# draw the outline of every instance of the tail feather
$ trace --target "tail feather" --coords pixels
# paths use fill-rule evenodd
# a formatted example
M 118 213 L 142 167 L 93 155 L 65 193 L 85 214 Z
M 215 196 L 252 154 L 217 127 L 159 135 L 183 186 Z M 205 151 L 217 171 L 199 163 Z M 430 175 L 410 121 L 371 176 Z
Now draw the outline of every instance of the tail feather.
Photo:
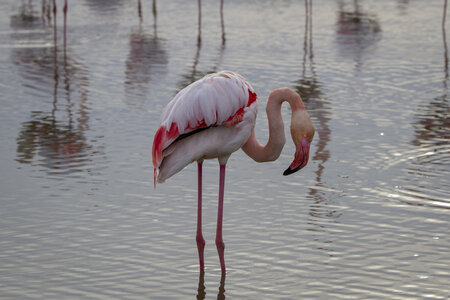
M 172 123 L 170 128 L 168 131 L 164 126 L 160 126 L 157 131 L 154 138 L 152 151 L 153 165 L 156 169 L 159 167 L 162 161 L 162 154 L 164 149 L 168 146 L 179 136 L 179 132 L 178 127 L 176 123 Z

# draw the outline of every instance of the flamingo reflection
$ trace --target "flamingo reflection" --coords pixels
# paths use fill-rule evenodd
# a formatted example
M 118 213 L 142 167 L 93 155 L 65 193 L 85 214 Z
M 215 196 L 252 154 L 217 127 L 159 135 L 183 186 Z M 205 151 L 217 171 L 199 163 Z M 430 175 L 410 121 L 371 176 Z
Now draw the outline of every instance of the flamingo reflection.
M 204 274 L 205 274 L 204 270 L 200 270 L 199 277 L 199 282 L 198 286 L 196 299 L 199 300 L 204 300 L 206 296 L 204 280 Z M 221 300 L 225 299 L 225 284 L 226 274 L 222 272 L 219 288 L 219 290 L 216 298 Z
M 40 156 L 39 164 L 53 170 L 60 170 L 70 172 L 78 170 L 88 162 L 88 155 L 94 152 L 85 135 L 89 128 L 89 109 L 87 101 L 88 92 L 87 87 L 89 83 L 87 73 L 80 64 L 70 58 L 61 65 L 53 65 L 53 69 L 45 67 L 48 61 L 55 58 L 46 57 L 46 54 L 55 55 L 51 51 L 42 53 L 36 52 L 21 53 L 34 61 L 32 65 L 19 65 L 19 70 L 25 79 L 34 78 L 27 76 L 37 72 L 42 76 L 53 77 L 53 87 L 47 86 L 48 89 L 52 88 L 53 100 L 49 111 L 32 111 L 30 120 L 23 122 L 17 141 L 17 161 L 24 163 L 32 163 L 35 156 Z M 73 102 L 72 95 L 75 90 L 79 93 L 77 103 Z M 63 91 L 65 95 L 65 102 L 59 103 L 59 96 Z M 31 86 L 41 84 L 40 79 L 39 82 L 30 82 Z M 50 84 L 50 79 L 43 82 Z M 41 56 L 32 56 L 37 54 Z
M 64 3 L 62 11 L 63 11 L 63 33 L 64 49 L 66 49 L 67 31 L 67 19 L 68 1 L 64 0 Z M 57 7 L 56 0 L 53 0 L 53 12 L 54 32 L 54 40 L 55 46 L 57 43 Z
M 447 0 L 445 0 L 443 10 L 442 20 L 441 24 L 444 55 L 444 77 L 442 82 L 443 86 L 442 93 L 427 104 L 421 104 L 417 110 L 416 121 L 414 125 L 415 133 L 415 138 L 411 143 L 419 147 L 425 145 L 437 146 L 446 145 L 450 139 L 450 120 L 448 117 L 450 113 L 448 90 L 448 81 L 449 77 L 448 66 L 448 52 L 445 27 L 446 23 L 447 4 Z
M 30 23 L 29 18 L 19 18 L 15 14 L 11 18 L 11 26 L 13 30 L 11 38 L 27 46 L 13 48 L 11 58 L 19 74 L 22 78 L 25 93 L 36 99 L 41 99 L 44 103 L 39 110 L 32 111 L 29 120 L 23 122 L 17 140 L 17 162 L 34 165 L 38 156 L 37 164 L 48 168 L 48 174 L 79 171 L 86 163 L 89 155 L 95 153 L 85 134 L 89 129 L 88 87 L 89 83 L 87 70 L 81 63 L 73 58 L 64 51 L 63 59 L 59 59 L 61 54 L 56 44 L 50 47 L 53 35 L 51 30 L 42 30 L 42 26 L 46 24 L 47 15 L 35 19 Z M 52 95 L 51 104 L 46 109 L 42 109 L 48 99 L 48 95 Z M 14 30 L 26 26 L 30 29 L 25 32 Z M 62 94 L 65 101 L 59 101 Z M 46 14 L 45 9 L 41 12 Z
M 225 34 L 224 16 L 223 12 L 224 4 L 224 0 L 220 0 L 220 16 L 221 22 L 222 40 L 222 44 L 225 44 L 226 39 Z M 202 24 L 201 18 L 201 0 L 198 0 L 198 37 L 197 37 L 199 44 L 201 41 L 201 22 Z
M 344 1 L 339 1 L 337 28 L 337 41 L 339 53 L 344 57 L 347 57 L 355 60 L 358 68 L 362 65 L 362 55 L 381 38 L 381 28 L 376 16 L 373 14 L 364 12 L 360 6 L 357 0 L 355 0 L 349 8 Z
M 152 11 L 154 22 L 154 30 L 156 33 L 157 15 L 157 11 L 156 0 L 153 0 L 152 3 Z M 137 6 L 138 16 L 141 24 L 143 21 L 143 17 L 141 0 L 138 0 Z
M 331 129 L 329 123 L 331 119 L 331 104 L 322 91 L 322 85 L 317 78 L 317 72 L 315 71 L 314 58 L 313 43 L 312 0 L 305 0 L 305 25 L 303 44 L 303 56 L 301 66 L 301 76 L 295 83 L 295 89 L 301 95 L 304 100 L 312 120 L 315 120 L 314 125 L 316 129 L 316 135 L 317 139 L 316 146 L 317 148 L 311 160 L 318 162 L 315 180 L 317 184 L 309 189 L 309 197 L 314 201 L 310 206 L 311 224 L 316 224 L 315 218 L 328 218 L 333 220 L 339 217 L 340 213 L 336 211 L 327 209 L 327 202 L 326 195 L 322 192 L 324 185 L 322 178 L 326 163 L 329 159 L 331 155 L 327 145 L 330 143 Z M 329 241 L 324 241 L 326 242 L 329 247 Z
M 164 40 L 156 36 L 156 31 L 153 35 L 146 32 L 141 25 L 131 28 L 130 41 L 130 51 L 126 61 L 125 76 L 126 77 L 125 84 L 126 99 L 127 103 L 140 106 L 144 104 L 148 98 L 147 96 L 149 87 L 149 82 L 158 78 L 163 78 L 167 72 L 168 59 Z
M 205 71 L 199 71 L 198 66 L 200 59 L 201 50 L 202 46 L 201 40 L 197 39 L 196 50 L 194 57 L 192 66 L 188 73 L 182 75 L 182 78 L 178 85 L 177 83 L 176 93 L 182 89 L 197 80 L 203 77 L 208 74 L 217 72 L 218 68 L 222 63 L 224 53 L 225 49 L 225 44 L 223 43 L 219 46 L 217 54 L 213 61 L 213 65 L 209 69 Z

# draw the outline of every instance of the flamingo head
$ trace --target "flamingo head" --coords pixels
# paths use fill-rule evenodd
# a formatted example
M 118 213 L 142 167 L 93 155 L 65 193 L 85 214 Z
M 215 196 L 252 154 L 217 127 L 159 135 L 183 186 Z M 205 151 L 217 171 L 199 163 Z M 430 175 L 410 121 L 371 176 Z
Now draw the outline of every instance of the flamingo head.
M 289 175 L 294 173 L 306 166 L 308 162 L 309 157 L 310 145 L 313 139 L 315 131 L 313 124 L 307 112 L 304 108 L 292 112 L 291 127 L 291 134 L 293 141 L 296 146 L 296 150 L 293 162 L 290 165 L 284 172 L 283 175 Z

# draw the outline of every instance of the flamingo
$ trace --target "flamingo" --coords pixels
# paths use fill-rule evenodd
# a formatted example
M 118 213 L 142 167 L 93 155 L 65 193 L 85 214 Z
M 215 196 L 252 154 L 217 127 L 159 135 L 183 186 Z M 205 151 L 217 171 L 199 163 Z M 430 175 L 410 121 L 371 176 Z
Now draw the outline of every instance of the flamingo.
M 299 94 L 288 88 L 279 88 L 272 91 L 269 96 L 266 108 L 269 125 L 269 138 L 267 144 L 263 145 L 256 139 L 254 128 L 257 112 L 257 95 L 248 81 L 239 74 L 229 71 L 222 71 L 217 73 L 210 74 L 192 83 L 180 91 L 166 106 L 161 117 L 161 123 L 154 137 L 152 153 L 154 169 L 154 184 L 163 182 L 180 171 L 190 163 L 197 162 L 198 176 L 198 194 L 197 227 L 196 239 L 198 251 L 200 270 L 204 271 L 204 253 L 205 241 L 202 234 L 202 164 L 204 160 L 217 158 L 220 166 L 219 197 L 216 236 L 215 241 L 219 257 L 222 275 L 226 273 L 224 257 L 224 244 L 222 234 L 224 191 L 226 163 L 231 154 L 241 148 L 249 157 L 258 162 L 274 161 L 278 158 L 285 143 L 284 126 L 281 114 L 281 107 L 284 100 L 289 103 L 292 111 L 290 128 L 293 141 L 296 147 L 295 157 L 293 161 L 283 174 L 288 175 L 293 173 L 307 165 L 310 147 L 314 134 L 314 127 Z

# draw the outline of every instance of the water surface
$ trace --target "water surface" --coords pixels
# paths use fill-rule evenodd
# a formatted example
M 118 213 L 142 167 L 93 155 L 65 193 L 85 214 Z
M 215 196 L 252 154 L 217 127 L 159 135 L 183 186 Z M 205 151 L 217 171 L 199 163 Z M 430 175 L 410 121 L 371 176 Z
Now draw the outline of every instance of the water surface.
M 0 80 L 2 108 L 0 112 L 1 153 L 0 238 L 0 298 L 5 299 L 181 299 L 226 297 L 233 299 L 449 299 L 450 295 L 449 175 L 450 149 L 448 50 L 446 32 L 442 29 L 443 1 L 313 1 L 225 1 L 223 40 L 218 1 L 203 3 L 200 43 L 197 19 L 197 1 L 158 1 L 154 12 L 151 1 L 142 1 L 140 13 L 137 1 L 84 1 L 69 1 L 66 47 L 64 43 L 62 1 L 57 1 L 56 35 L 50 1 L 5 1 L 0 4 Z M 296 175 L 282 176 L 295 149 L 289 139 L 278 162 L 257 165 L 240 150 L 229 159 L 225 197 L 224 233 L 227 276 L 222 279 L 214 242 L 217 203 L 218 163 L 210 160 L 204 164 L 204 224 L 206 272 L 199 274 L 195 238 L 196 214 L 196 165 L 190 166 L 154 190 L 151 145 L 163 107 L 183 87 L 206 74 L 223 69 L 233 70 L 247 77 L 259 95 L 259 113 L 255 132 L 262 141 L 268 132 L 264 106 L 271 90 L 285 85 L 301 93 L 316 128 L 309 165 Z M 285 107 L 282 114 L 288 120 L 290 111 Z

